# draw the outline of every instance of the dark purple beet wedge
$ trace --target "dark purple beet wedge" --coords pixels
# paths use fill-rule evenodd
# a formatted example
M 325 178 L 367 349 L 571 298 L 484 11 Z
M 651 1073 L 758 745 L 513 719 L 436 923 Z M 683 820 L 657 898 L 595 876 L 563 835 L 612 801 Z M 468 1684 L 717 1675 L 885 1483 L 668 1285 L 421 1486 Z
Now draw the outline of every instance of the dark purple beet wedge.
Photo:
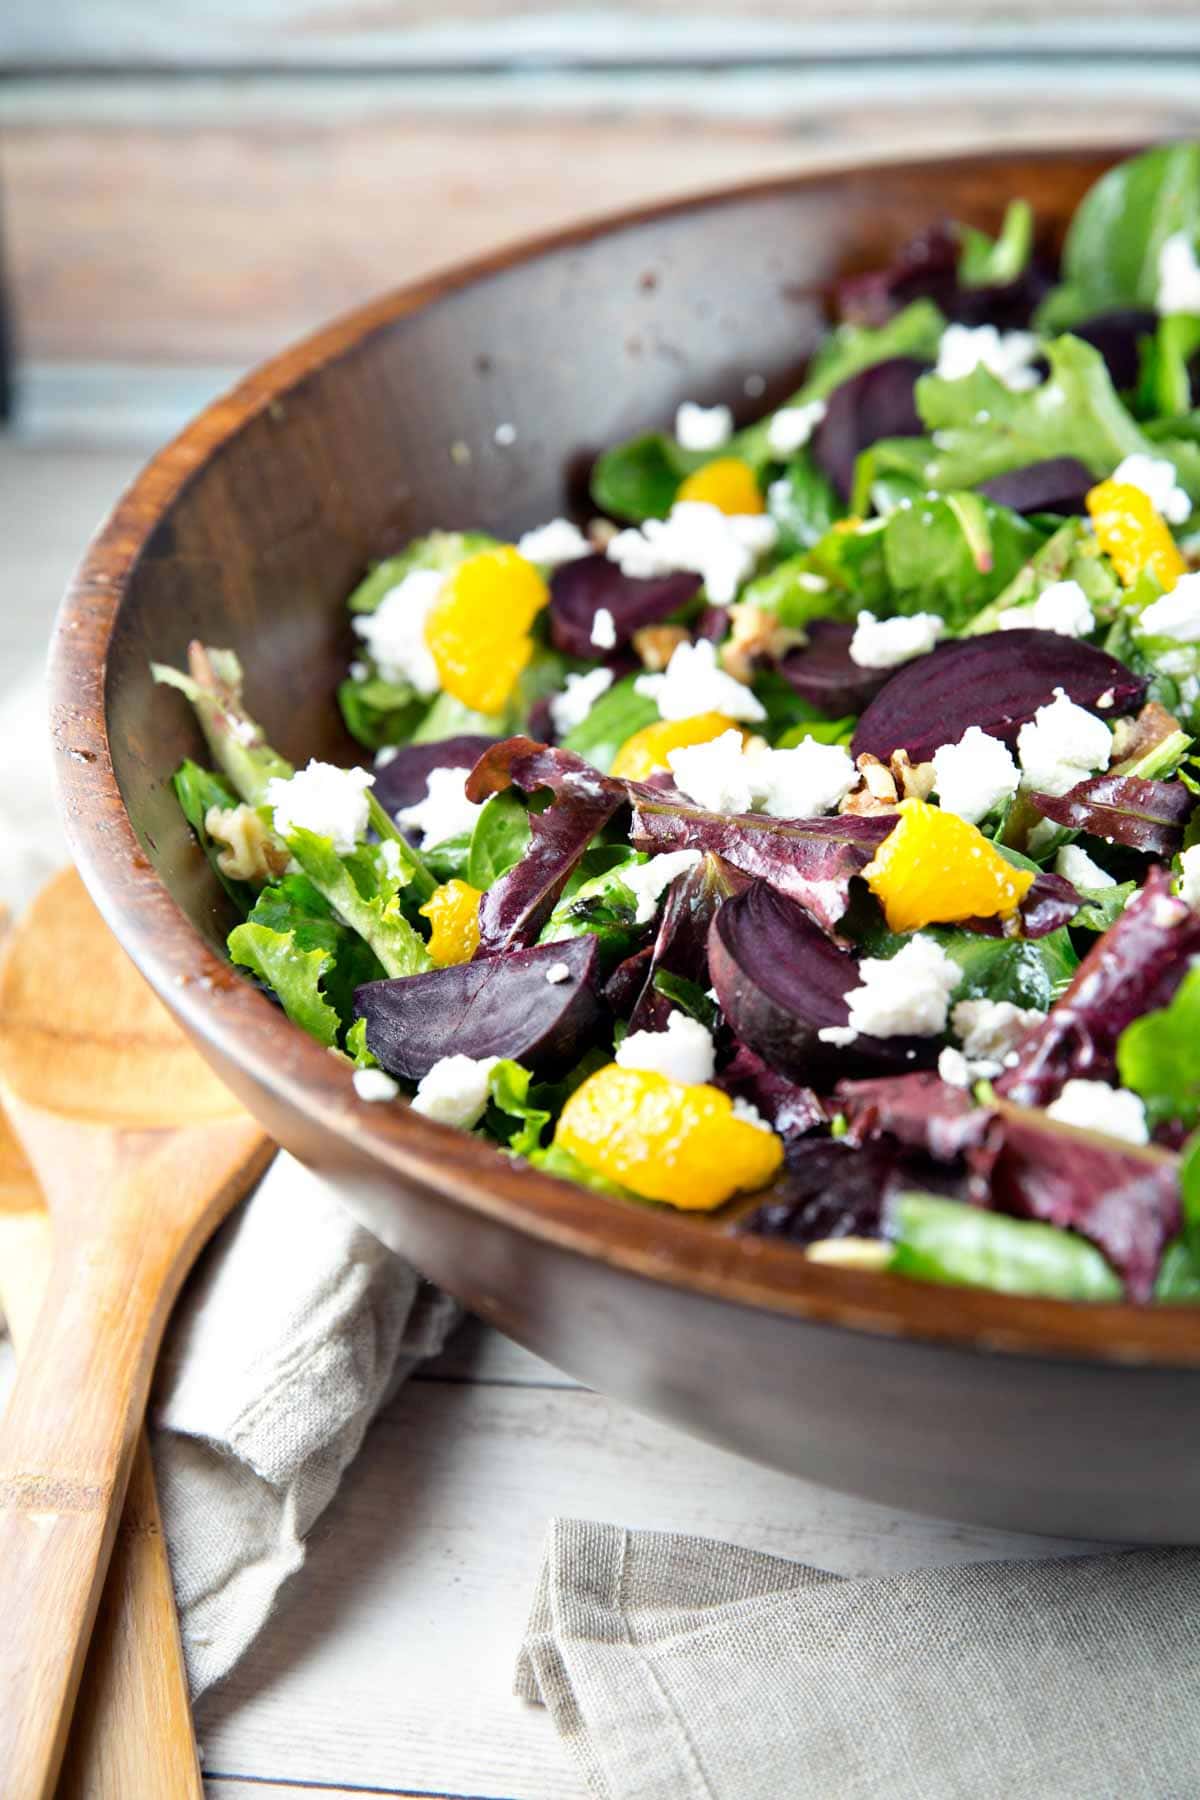
M 853 488 L 855 463 L 859 453 L 880 439 L 919 436 L 925 430 L 914 399 L 915 382 L 930 366 L 913 357 L 893 357 L 861 371 L 834 389 L 827 399 L 825 415 L 812 436 L 811 451 L 817 466 L 827 475 L 844 501 L 849 501 Z
M 1096 315 L 1072 328 L 1072 334 L 1090 344 L 1100 352 L 1114 386 L 1119 390 L 1132 389 L 1139 379 L 1142 339 L 1153 338 L 1158 324 L 1156 313 L 1141 309 L 1117 309 Z
M 796 1084 L 770 1067 L 744 1044 L 739 1044 L 733 1058 L 715 1077 L 714 1083 L 733 1098 L 745 1100 L 770 1122 L 790 1153 L 794 1144 L 828 1122 L 827 1111 L 812 1088 Z
M 717 856 L 709 853 L 699 864 L 677 876 L 668 890 L 651 955 L 645 967 L 643 985 L 630 1013 L 631 1030 L 666 1030 L 672 1002 L 655 988 L 655 977 L 660 971 L 692 982 L 705 991 L 709 986 L 707 943 L 712 919 L 725 900 L 747 886 L 747 877 Z
M 616 647 L 627 645 L 636 630 L 667 618 L 693 598 L 701 586 L 700 576 L 682 571 L 655 578 L 636 578 L 623 574 L 617 564 L 601 554 L 562 564 L 551 577 L 549 618 L 552 643 L 566 655 L 593 660 L 606 654 L 593 643 L 592 634 L 597 613 L 606 609 L 612 616 Z
M 1047 512 L 1068 516 L 1084 514 L 1086 507 L 1086 495 L 1097 481 L 1085 464 L 1074 457 L 1064 456 L 1045 460 L 1003 473 L 979 484 L 978 492 L 1000 505 L 1022 514 Z
M 972 724 L 1012 746 L 1021 727 L 1061 689 L 1072 702 L 1110 718 L 1137 710 L 1147 682 L 1106 652 L 1050 631 L 1016 629 L 963 639 L 940 646 L 898 669 L 861 716 L 852 747 L 855 756 L 868 752 L 886 762 L 895 750 L 904 748 L 915 763 L 927 760 L 944 744 L 957 742 Z
M 855 630 L 854 624 L 832 619 L 817 619 L 806 626 L 808 645 L 788 653 L 779 666 L 780 672 L 800 697 L 831 718 L 862 713 L 888 682 L 893 671 L 862 668 L 850 658 L 849 649 Z
M 507 952 L 405 978 L 374 981 L 356 989 L 356 1014 L 366 1020 L 367 1046 L 388 1074 L 419 1081 L 439 1059 L 461 1053 L 474 1058 L 509 1057 L 541 1073 L 561 1070 L 579 1058 L 602 1013 L 594 988 L 600 966 L 597 939 L 588 933 L 566 941 Z M 546 972 L 557 963 L 566 963 L 570 979 L 550 983 Z

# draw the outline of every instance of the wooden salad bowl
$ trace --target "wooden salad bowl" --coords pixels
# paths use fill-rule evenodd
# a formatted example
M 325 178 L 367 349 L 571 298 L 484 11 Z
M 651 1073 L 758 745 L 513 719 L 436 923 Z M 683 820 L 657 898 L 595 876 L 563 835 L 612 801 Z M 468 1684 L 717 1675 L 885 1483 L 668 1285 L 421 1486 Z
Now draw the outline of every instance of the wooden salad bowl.
M 617 1202 L 509 1162 L 485 1143 L 402 1109 L 360 1102 L 346 1068 L 309 1038 L 225 960 L 225 900 L 175 803 L 169 779 L 181 756 L 205 754 L 188 705 L 150 680 L 151 659 L 181 665 L 190 638 L 237 649 L 248 671 L 248 706 L 288 758 L 352 758 L 333 696 L 353 647 L 342 602 L 370 560 L 434 526 L 480 527 L 509 537 L 569 508 L 586 517 L 585 474 L 598 449 L 670 417 L 682 399 L 726 400 L 745 418 L 787 394 L 822 330 L 823 294 L 835 273 L 872 266 L 941 214 L 995 229 L 1007 198 L 1026 195 L 1051 237 L 1115 153 L 1075 151 L 854 168 L 739 188 L 575 229 L 378 299 L 273 360 L 216 403 L 145 468 L 95 537 L 60 611 L 52 660 L 52 716 L 66 826 L 84 878 L 113 931 L 225 1081 L 278 1141 L 343 1186 L 347 1199 L 383 1238 L 486 1319 L 596 1388 L 741 1454 L 883 1502 L 990 1525 L 1123 1540 L 1200 1542 L 1200 1465 L 1188 1421 L 1200 1410 L 1200 1310 L 1017 1299 L 808 1264 L 794 1247 L 733 1235 L 720 1223 Z M 765 377 L 766 395 L 745 399 L 749 374 Z M 499 423 L 515 425 L 516 443 L 496 444 Z

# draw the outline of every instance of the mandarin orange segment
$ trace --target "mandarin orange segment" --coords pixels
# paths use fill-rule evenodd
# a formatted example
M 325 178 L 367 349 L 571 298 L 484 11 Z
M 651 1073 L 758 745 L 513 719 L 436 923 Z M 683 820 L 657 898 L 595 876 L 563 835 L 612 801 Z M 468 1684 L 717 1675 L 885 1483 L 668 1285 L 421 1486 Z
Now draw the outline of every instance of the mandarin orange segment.
M 724 457 L 711 461 L 684 479 L 676 494 L 676 501 L 708 503 L 727 515 L 759 514 L 765 511 L 765 504 L 753 471 L 747 463 L 735 457 Z
M 430 919 L 431 931 L 428 949 L 433 962 L 440 967 L 470 962 L 478 947 L 480 935 L 478 913 L 482 892 L 463 880 L 455 878 L 436 888 L 427 903 L 419 909 L 422 916 Z
M 1035 872 L 1016 868 L 1006 860 L 976 826 L 923 800 L 906 799 L 897 807 L 898 821 L 862 874 L 883 908 L 889 929 L 905 933 L 935 923 L 950 923 L 970 918 L 1013 914 L 1035 879 Z
M 766 1185 L 781 1165 L 784 1147 L 775 1133 L 736 1117 L 730 1097 L 711 1085 L 686 1085 L 657 1073 L 627 1069 L 611 1063 L 593 1074 L 569 1097 L 561 1113 L 554 1139 L 588 1168 L 644 1197 L 686 1210 L 711 1211 L 737 1193 Z
M 469 557 L 449 575 L 426 622 L 425 637 L 443 689 L 472 709 L 489 715 L 502 711 L 532 653 L 530 629 L 539 611 L 549 602 L 549 591 L 539 570 L 511 546 L 500 546 Z
M 1090 490 L 1085 498 L 1099 545 L 1110 558 L 1123 585 L 1131 587 L 1145 568 L 1151 571 L 1165 591 L 1170 591 L 1188 567 L 1167 525 L 1143 490 L 1128 484 L 1107 480 Z
M 651 774 L 669 768 L 668 755 L 671 751 L 714 740 L 729 729 L 741 729 L 732 718 L 713 712 L 703 712 L 678 721 L 659 721 L 635 733 L 621 745 L 610 769 L 614 777 L 641 781 Z

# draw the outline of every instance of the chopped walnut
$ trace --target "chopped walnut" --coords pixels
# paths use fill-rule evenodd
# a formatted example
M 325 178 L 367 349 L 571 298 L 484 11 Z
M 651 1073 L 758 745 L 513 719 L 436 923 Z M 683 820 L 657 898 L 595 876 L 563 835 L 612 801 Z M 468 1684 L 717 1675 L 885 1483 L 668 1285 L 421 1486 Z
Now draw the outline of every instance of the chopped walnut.
M 1132 765 L 1148 754 L 1156 746 L 1181 728 L 1177 719 L 1157 701 L 1151 700 L 1142 707 L 1136 718 L 1124 717 L 1114 721 L 1110 771 L 1122 773 L 1122 765 Z
M 895 813 L 898 805 L 897 800 L 888 801 L 876 797 L 865 784 L 842 799 L 838 813 L 859 816 L 871 816 Z
M 208 836 L 221 847 L 216 866 L 228 877 L 260 885 L 283 875 L 288 865 L 289 853 L 272 835 L 254 808 L 246 804 L 232 808 L 210 807 L 204 821 Z
M 721 649 L 720 660 L 725 671 L 738 681 L 749 684 L 756 663 L 763 660 L 778 661 L 789 650 L 807 642 L 804 631 L 781 625 L 775 613 L 747 603 L 732 605 L 729 609 L 731 636 Z
M 902 798 L 928 799 L 933 790 L 936 778 L 933 762 L 926 762 L 914 765 L 905 749 L 894 751 L 890 760 L 890 769 L 898 791 Z
M 859 771 L 867 788 L 875 799 L 895 803 L 898 795 L 896 782 L 890 770 L 876 757 L 868 753 L 863 753 L 856 760 Z
M 586 536 L 596 552 L 604 552 L 609 544 L 620 528 L 612 521 L 598 516 L 589 521 L 586 527 Z
M 632 639 L 633 646 L 645 669 L 656 674 L 665 670 L 675 649 L 681 643 L 689 640 L 690 633 L 680 625 L 662 624 L 644 627 L 634 632 Z

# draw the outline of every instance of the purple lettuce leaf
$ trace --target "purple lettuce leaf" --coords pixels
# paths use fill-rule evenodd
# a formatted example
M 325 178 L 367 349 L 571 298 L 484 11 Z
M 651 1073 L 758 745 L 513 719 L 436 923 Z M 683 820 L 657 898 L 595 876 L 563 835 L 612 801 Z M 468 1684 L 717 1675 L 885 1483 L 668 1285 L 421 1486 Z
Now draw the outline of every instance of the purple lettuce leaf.
M 845 815 L 807 820 L 788 820 L 753 814 L 727 816 L 705 812 L 676 797 L 642 788 L 635 798 L 631 838 L 636 848 L 653 853 L 691 848 L 715 852 L 748 876 L 760 878 L 805 907 L 823 928 L 832 932 L 848 907 L 850 879 L 859 874 L 895 823 L 894 817 Z
M 1063 515 L 1082 515 L 1086 509 L 1086 494 L 1095 484 L 1095 478 L 1087 467 L 1075 457 L 1061 456 L 1040 461 L 1001 474 L 979 484 L 977 491 L 994 502 L 1023 514 L 1047 512 Z
M 496 740 L 480 735 L 465 734 L 427 743 L 414 743 L 403 746 L 377 771 L 373 792 L 385 811 L 394 818 L 397 813 L 424 800 L 429 776 L 434 770 L 460 768 L 469 771 Z
M 668 891 L 640 993 L 631 1010 L 630 1030 L 664 1030 L 674 1004 L 655 989 L 655 976 L 660 970 L 693 982 L 705 991 L 710 986 L 707 947 L 710 924 L 724 901 L 746 887 L 747 877 L 717 856 L 709 853 L 700 864 L 676 877 Z
M 739 1043 L 733 1057 L 714 1078 L 714 1084 L 734 1098 L 743 1099 L 758 1110 L 783 1140 L 789 1153 L 796 1142 L 827 1123 L 827 1114 L 821 1101 L 811 1088 L 794 1083 L 769 1066 L 746 1045 Z
M 531 840 L 522 859 L 489 887 L 480 905 L 480 947 L 484 954 L 535 939 L 587 845 L 626 800 L 626 785 L 600 775 L 588 762 L 570 752 L 515 737 L 491 746 L 474 767 L 465 787 L 469 798 L 478 802 L 513 785 L 528 795 L 548 787 L 556 798 L 543 811 L 530 813 Z
M 849 647 L 856 628 L 852 623 L 821 618 L 806 625 L 807 645 L 789 652 L 779 665 L 780 672 L 801 698 L 830 717 L 862 713 L 888 683 L 893 671 L 863 668 L 850 658 Z
M 835 1101 L 849 1121 L 851 1139 L 862 1144 L 884 1132 L 909 1148 L 922 1150 L 938 1163 L 954 1163 L 985 1144 L 994 1134 L 995 1111 L 976 1104 L 967 1090 L 950 1086 L 934 1071 L 921 1071 L 882 1079 L 839 1082 Z
M 1076 1231 L 1095 1245 L 1124 1279 L 1129 1297 L 1136 1301 L 1150 1300 L 1164 1245 L 1180 1228 L 1180 1203 L 1177 1159 L 1152 1147 L 1140 1148 L 1060 1125 L 1042 1115 L 1007 1106 L 1002 1109 L 1002 1138 L 988 1174 L 994 1209 Z
M 760 879 L 722 906 L 712 921 L 708 943 L 709 972 L 724 1015 L 735 1036 L 771 1067 L 792 1079 L 819 1087 L 838 1074 L 907 1068 L 936 1059 L 936 1039 L 857 1037 L 845 1047 L 821 1041 L 821 1030 L 847 1027 L 849 1015 L 846 995 L 861 984 L 857 957 L 833 943 L 802 906 Z
M 1035 792 L 1030 797 L 1040 812 L 1055 822 L 1149 854 L 1172 857 L 1179 849 L 1195 801 L 1181 781 L 1106 774 L 1084 779 L 1061 797 Z
M 1004 330 L 1026 328 L 1054 280 L 1053 268 L 1036 253 L 1020 276 L 1010 283 L 969 287 L 962 283 L 957 272 L 961 245 L 952 225 L 943 221 L 905 244 L 886 268 L 842 279 L 837 288 L 838 316 L 851 323 L 877 327 L 912 301 L 924 298 L 933 301 L 948 321 L 974 326 L 991 323 Z
M 948 642 L 898 669 L 862 714 L 852 743 L 853 754 L 871 753 L 886 762 L 895 750 L 905 748 L 914 762 L 928 760 L 941 745 L 957 742 L 972 724 L 1012 746 L 1022 725 L 1051 700 L 1060 686 L 1073 703 L 1115 716 L 1137 710 L 1147 683 L 1109 653 L 1050 631 L 1017 629 Z
M 550 584 L 550 632 L 553 645 L 566 655 L 593 660 L 598 656 L 591 635 L 597 612 L 606 608 L 612 615 L 618 648 L 627 645 L 637 629 L 663 620 L 683 606 L 700 590 L 700 576 L 682 571 L 654 578 L 636 578 L 623 574 L 617 564 L 603 555 L 592 555 L 563 564 L 554 572 Z
M 925 429 L 916 407 L 914 391 L 917 378 L 928 370 L 929 364 L 917 358 L 899 355 L 868 367 L 834 388 L 827 399 L 825 415 L 812 436 L 811 449 L 815 464 L 829 477 L 842 499 L 848 502 L 853 491 L 855 462 L 861 451 L 883 438 L 921 436 Z
M 1119 309 L 1099 314 L 1071 328 L 1071 334 L 1090 344 L 1100 352 L 1114 386 L 1118 391 L 1132 389 L 1138 382 L 1140 371 L 1140 339 L 1154 337 L 1158 323 L 1156 313 L 1140 309 Z
M 857 1149 L 842 1141 L 818 1136 L 791 1147 L 784 1171 L 773 1184 L 764 1203 L 737 1224 L 738 1233 L 781 1239 L 802 1246 L 833 1237 L 878 1237 L 883 1203 L 894 1187 L 907 1184 L 898 1180 L 900 1153 L 896 1145 L 880 1142 Z
M 1079 894 L 1068 880 L 1052 872 L 1043 870 L 1038 873 L 1017 909 L 1021 936 L 1031 939 L 1043 937 L 1071 922 L 1082 904 Z M 983 935 L 1002 937 L 1006 935 L 1006 921 L 994 915 L 990 917 L 974 917 L 961 921 L 961 928 Z
M 603 991 L 605 1000 L 611 1011 L 619 1018 L 628 1019 L 644 989 L 654 948 L 653 944 L 646 944 L 618 963 L 606 981 Z
M 419 1081 L 440 1058 L 460 1053 L 476 1058 L 510 1057 L 539 1072 L 556 1072 L 575 1062 L 602 1016 L 594 986 L 599 970 L 599 948 L 594 935 L 586 934 L 563 942 L 510 951 L 400 979 L 380 980 L 358 987 L 355 998 L 357 1016 L 365 1018 L 367 1046 L 387 1073 Z M 545 978 L 548 967 L 562 961 L 570 968 L 570 980 L 552 983 Z
M 1161 867 L 1153 866 L 1142 888 L 1105 934 L 1099 937 L 1078 967 L 1068 989 L 1017 1050 L 1017 1063 L 996 1080 L 997 1092 L 1021 1106 L 1044 1106 L 1058 1096 L 1067 1080 L 1075 1077 L 1111 1081 L 1116 1077 L 1116 1042 L 1127 1025 L 1144 1013 L 1167 1005 L 1186 973 L 1192 956 L 1200 953 L 1200 915 L 1171 893 L 1169 874 Z

